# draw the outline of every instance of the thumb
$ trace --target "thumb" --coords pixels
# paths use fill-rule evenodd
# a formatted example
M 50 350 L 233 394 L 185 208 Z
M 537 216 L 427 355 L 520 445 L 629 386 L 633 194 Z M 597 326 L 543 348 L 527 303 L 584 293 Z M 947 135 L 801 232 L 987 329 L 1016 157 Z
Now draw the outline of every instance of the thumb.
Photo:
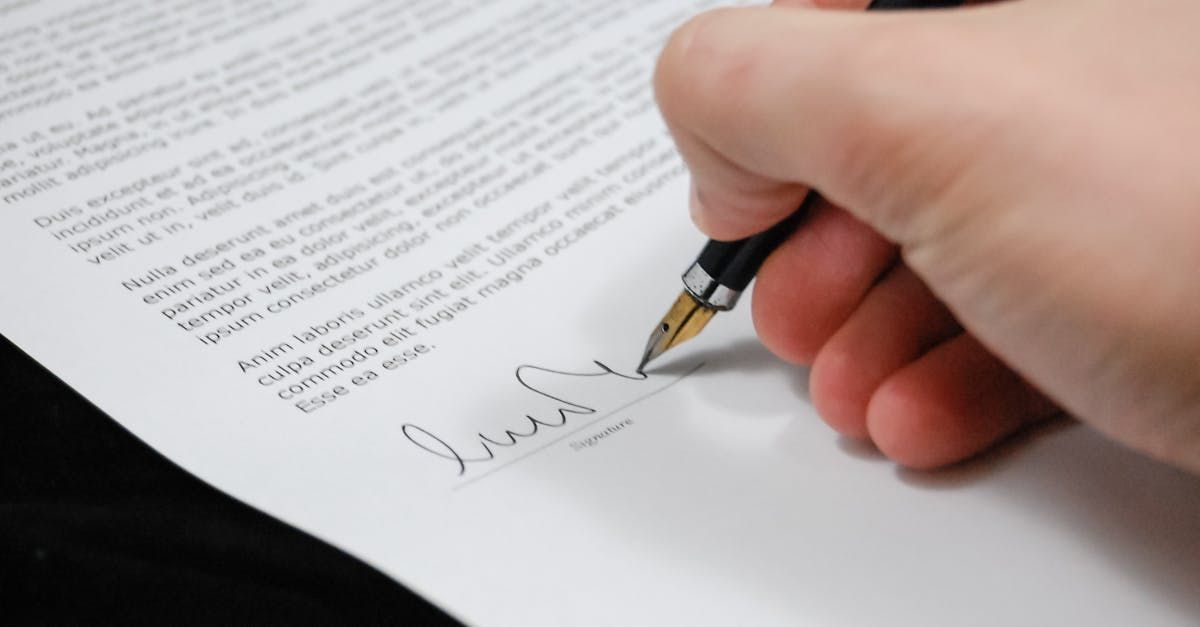
M 735 239 L 762 231 L 795 210 L 810 184 L 836 204 L 847 207 L 891 240 L 905 245 L 943 227 L 952 218 L 931 210 L 954 185 L 968 156 L 993 126 L 986 123 L 997 107 L 972 86 L 978 71 L 967 61 L 981 23 L 976 14 L 996 8 L 866 13 L 775 7 L 719 10 L 700 15 L 673 34 L 660 58 L 654 83 L 661 111 L 694 177 L 693 214 L 699 226 L 715 239 Z

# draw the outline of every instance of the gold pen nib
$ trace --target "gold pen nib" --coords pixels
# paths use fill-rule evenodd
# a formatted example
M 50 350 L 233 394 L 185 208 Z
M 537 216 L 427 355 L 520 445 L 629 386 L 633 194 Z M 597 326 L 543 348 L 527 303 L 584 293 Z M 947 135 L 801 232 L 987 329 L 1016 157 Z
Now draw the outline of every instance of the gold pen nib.
M 694 337 L 703 329 L 716 313 L 715 309 L 705 306 L 689 292 L 684 290 L 663 319 L 650 336 L 637 372 L 643 373 L 645 366 L 652 360 L 663 354 L 669 349 Z

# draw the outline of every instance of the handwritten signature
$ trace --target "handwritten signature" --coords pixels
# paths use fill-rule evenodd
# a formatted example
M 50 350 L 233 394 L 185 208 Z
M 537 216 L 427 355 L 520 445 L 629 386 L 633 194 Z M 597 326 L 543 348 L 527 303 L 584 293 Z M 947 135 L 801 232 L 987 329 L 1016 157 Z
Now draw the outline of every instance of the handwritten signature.
M 544 429 L 563 428 L 573 418 L 597 414 L 598 409 L 554 395 L 531 384 L 525 378 L 532 371 L 567 377 L 614 377 L 634 381 L 644 381 L 648 376 L 644 374 L 623 374 L 598 361 L 593 361 L 601 370 L 581 373 L 560 371 L 531 365 L 520 365 L 515 372 L 515 378 L 524 388 L 557 404 L 551 417 L 536 417 L 527 413 L 517 428 L 503 430 L 503 434 L 495 437 L 478 432 L 469 446 L 470 453 L 463 452 L 432 432 L 418 425 L 407 423 L 402 426 L 402 432 L 410 442 L 429 454 L 446 460 L 456 468 L 459 477 L 466 473 L 469 464 L 494 461 L 498 449 L 512 447 L 535 436 Z

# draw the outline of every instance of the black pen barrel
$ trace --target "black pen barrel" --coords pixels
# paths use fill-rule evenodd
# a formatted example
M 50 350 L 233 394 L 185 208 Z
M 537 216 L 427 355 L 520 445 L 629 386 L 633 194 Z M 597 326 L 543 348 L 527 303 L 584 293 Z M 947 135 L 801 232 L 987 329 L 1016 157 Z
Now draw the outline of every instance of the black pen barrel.
M 766 231 L 744 239 L 729 242 L 710 240 L 702 250 L 696 261 L 706 273 L 720 284 L 732 290 L 741 292 L 748 286 L 769 254 L 791 235 L 820 199 L 816 192 L 810 192 L 798 210 Z
M 963 0 L 875 0 L 869 5 L 868 10 L 907 9 L 940 8 L 954 7 L 963 4 Z

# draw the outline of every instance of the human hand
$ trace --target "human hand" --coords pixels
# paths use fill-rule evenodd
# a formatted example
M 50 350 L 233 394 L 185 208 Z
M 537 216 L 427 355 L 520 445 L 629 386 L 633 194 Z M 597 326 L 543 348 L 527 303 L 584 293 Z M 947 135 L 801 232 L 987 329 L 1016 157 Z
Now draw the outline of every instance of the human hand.
M 1118 441 L 1192 471 L 1200 471 L 1200 100 L 1200 48 L 1194 39 L 1200 4 L 1190 0 L 1023 0 L 955 10 L 862 13 L 785 6 L 719 10 L 698 16 L 674 34 L 660 58 L 655 84 L 661 110 L 693 175 L 692 217 L 710 237 L 729 240 L 760 232 L 795 210 L 810 184 L 830 200 L 766 261 L 757 278 L 753 301 L 755 326 L 766 345 L 785 360 L 811 364 L 812 401 L 827 422 L 846 436 L 871 439 L 887 455 L 908 467 L 936 467 L 971 456 L 1022 427 L 1065 410 Z M 824 7 L 863 8 L 867 0 L 824 1 Z

